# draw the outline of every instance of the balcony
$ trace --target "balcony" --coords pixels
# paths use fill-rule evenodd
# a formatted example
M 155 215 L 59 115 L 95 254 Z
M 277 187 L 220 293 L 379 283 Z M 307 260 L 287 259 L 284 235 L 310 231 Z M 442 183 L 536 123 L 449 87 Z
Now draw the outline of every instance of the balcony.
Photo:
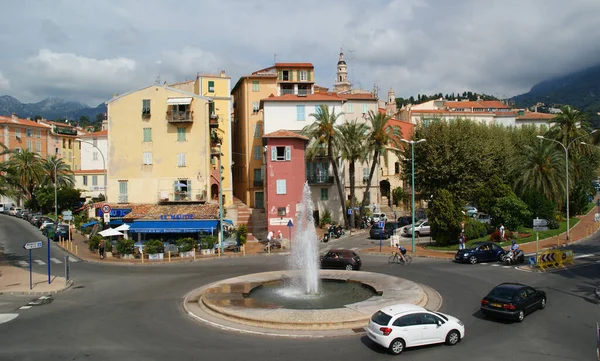
M 77 135 L 77 131 L 74 129 L 58 127 L 54 127 L 54 131 L 56 134 L 71 135 Z
M 294 92 L 295 92 L 293 87 L 289 88 L 283 87 L 281 89 L 281 94 L 283 95 L 290 94 L 294 94 Z
M 307 88 L 298 88 L 298 95 L 308 95 L 312 94 L 311 90 L 310 88 L 306 89 Z
M 128 195 L 126 194 L 119 194 L 118 198 L 118 202 L 121 203 L 128 203 Z
M 210 116 L 209 121 L 209 125 L 211 128 L 220 126 L 219 125 L 219 117 L 214 113 L 213 112 Z
M 143 110 L 142 111 L 142 118 L 145 119 L 149 119 L 151 116 L 150 109 L 145 109 Z
M 253 182 L 253 186 L 256 188 L 262 188 L 263 186 L 263 180 L 254 180 Z
M 191 111 L 174 111 L 170 110 L 166 112 L 166 117 L 168 122 L 171 123 L 178 123 L 193 122 L 193 112 Z
M 310 185 L 316 185 L 321 184 L 325 185 L 326 184 L 328 185 L 333 184 L 334 180 L 334 176 L 322 175 L 319 176 L 315 175 L 307 175 L 307 180 Z
M 158 203 L 161 204 L 178 202 L 176 203 L 186 202 L 190 203 L 201 202 L 205 202 L 207 198 L 206 191 L 201 191 L 194 193 L 191 191 L 178 191 L 174 192 L 164 191 L 159 191 L 157 195 L 158 197 Z

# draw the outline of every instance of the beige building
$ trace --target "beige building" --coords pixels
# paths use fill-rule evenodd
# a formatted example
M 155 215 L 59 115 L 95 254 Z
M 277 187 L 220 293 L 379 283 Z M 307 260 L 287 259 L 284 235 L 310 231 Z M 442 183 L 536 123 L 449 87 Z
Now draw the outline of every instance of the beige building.
M 166 86 L 153 85 L 115 97 L 107 102 L 109 136 L 108 141 L 108 182 L 107 187 L 108 199 L 116 203 L 164 204 L 188 202 L 205 202 L 209 200 L 211 179 L 210 129 L 209 120 L 210 111 L 209 105 L 210 98 Z
M 81 170 L 81 146 L 77 139 L 79 132 L 76 128 L 66 123 L 56 122 L 41 119 L 38 123 L 48 126 L 51 130 L 48 140 L 48 154 L 61 158 L 62 158 L 63 162 L 69 165 L 73 171 Z

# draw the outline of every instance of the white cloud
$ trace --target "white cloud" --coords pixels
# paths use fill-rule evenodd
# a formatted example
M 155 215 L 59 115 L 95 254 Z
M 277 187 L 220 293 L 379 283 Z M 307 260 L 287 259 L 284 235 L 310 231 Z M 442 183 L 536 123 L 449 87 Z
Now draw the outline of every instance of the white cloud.
M 10 89 L 10 82 L 0 71 L 0 90 L 5 91 Z

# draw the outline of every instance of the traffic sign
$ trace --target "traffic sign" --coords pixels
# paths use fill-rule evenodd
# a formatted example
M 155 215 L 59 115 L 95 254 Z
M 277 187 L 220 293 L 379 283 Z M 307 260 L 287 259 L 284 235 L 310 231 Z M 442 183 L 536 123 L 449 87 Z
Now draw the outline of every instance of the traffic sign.
M 23 248 L 27 250 L 42 248 L 43 244 L 42 241 L 37 241 L 33 242 L 29 242 L 24 244 Z
M 352 215 L 352 208 L 350 208 L 347 210 L 348 214 L 348 215 Z
M 102 212 L 106 214 L 106 213 L 110 213 L 111 209 L 110 205 L 106 204 L 105 203 L 102 207 Z
M 378 227 L 383 229 L 385 227 L 385 223 L 384 221 L 380 221 L 378 224 Z
M 68 221 L 69 221 L 73 220 L 73 216 L 71 215 L 64 215 L 63 218 L 63 220 Z
M 287 224 L 288 227 L 293 227 L 293 223 L 291 219 L 290 219 Z
M 72 211 L 62 211 L 61 215 L 62 214 L 64 216 L 72 216 Z

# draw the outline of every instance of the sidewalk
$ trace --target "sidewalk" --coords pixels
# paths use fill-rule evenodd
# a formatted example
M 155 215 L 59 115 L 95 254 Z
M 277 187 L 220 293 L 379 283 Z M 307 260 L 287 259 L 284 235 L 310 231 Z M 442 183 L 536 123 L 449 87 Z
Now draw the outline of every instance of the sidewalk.
M 33 288 L 30 291 L 30 283 L 29 270 L 13 266 L 0 266 L 0 294 L 42 294 L 57 293 L 66 289 L 65 281 L 65 277 L 51 277 L 51 284 L 48 284 L 48 278 L 47 274 L 32 273 Z

